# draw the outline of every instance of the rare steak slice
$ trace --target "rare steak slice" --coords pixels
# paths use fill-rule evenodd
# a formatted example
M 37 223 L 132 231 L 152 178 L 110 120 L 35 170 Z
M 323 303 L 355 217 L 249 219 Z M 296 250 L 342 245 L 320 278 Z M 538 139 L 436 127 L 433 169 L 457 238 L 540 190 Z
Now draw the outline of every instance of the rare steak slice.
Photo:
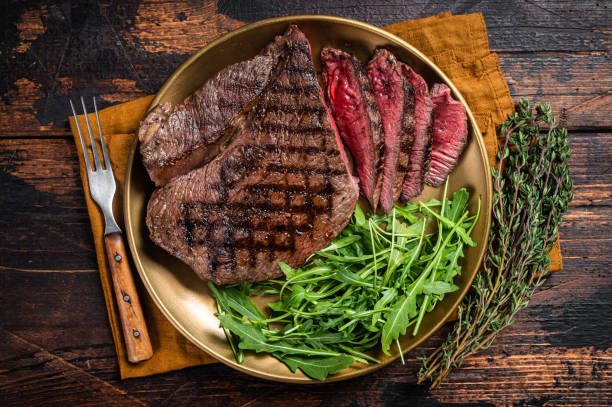
M 200 168 L 178 177 L 154 192 L 148 204 L 146 223 L 154 242 L 189 265 L 203 279 L 219 284 L 270 279 L 283 275 L 277 263 L 282 261 L 296 268 L 312 253 L 327 246 L 347 224 L 354 210 L 359 194 L 358 186 L 349 172 L 341 141 L 323 99 L 323 95 L 317 81 L 307 39 L 301 32 L 288 46 L 281 58 L 283 67 L 242 121 L 233 130 L 232 143 L 211 161 Z
M 326 48 L 321 53 L 322 73 L 331 107 L 341 135 L 351 151 L 363 193 L 370 203 L 372 210 L 376 209 L 380 193 L 384 152 L 384 144 L 381 120 L 376 101 L 367 73 L 356 58 L 341 50 Z
M 414 138 L 411 149 L 408 168 L 403 183 L 401 197 L 402 201 L 407 201 L 421 194 L 423 187 L 423 180 L 429 157 L 429 149 L 431 142 L 431 125 L 432 121 L 431 116 L 433 106 L 427 84 L 423 78 L 408 66 L 402 63 L 402 73 L 412 86 L 414 91 Z
M 279 36 L 258 55 L 251 59 L 233 64 L 218 72 L 193 94 L 176 106 L 172 106 L 168 103 L 162 103 L 150 111 L 141 122 L 139 130 L 140 148 L 143 163 L 154 183 L 158 186 L 163 185 L 175 176 L 183 174 L 210 160 L 229 143 L 226 130 L 233 120 L 239 120 L 239 115 L 244 112 L 272 79 L 287 41 L 299 35 L 299 29 L 291 27 L 283 36 Z
M 447 177 L 457 164 L 459 157 L 467 143 L 467 116 L 465 107 L 462 103 L 453 99 L 450 94 L 451 90 L 444 84 L 435 84 L 431 91 L 431 95 L 433 103 L 433 139 L 431 149 L 431 156 L 428 170 L 424 181 L 429 185 L 436 187 L 442 185 L 445 181 Z
M 367 68 L 377 102 L 384 130 L 384 164 L 380 197 L 380 204 L 385 213 L 389 214 L 394 204 L 398 200 L 406 173 L 408 169 L 410 154 L 414 136 L 414 94 L 413 87 L 402 74 L 400 65 L 394 55 L 386 49 L 378 49 L 369 63 Z

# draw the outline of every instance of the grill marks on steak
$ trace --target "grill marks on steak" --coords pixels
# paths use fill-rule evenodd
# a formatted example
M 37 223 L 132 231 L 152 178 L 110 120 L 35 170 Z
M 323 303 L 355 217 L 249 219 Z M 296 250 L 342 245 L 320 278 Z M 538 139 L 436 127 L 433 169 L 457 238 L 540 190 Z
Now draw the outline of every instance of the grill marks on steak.
M 356 58 L 345 52 L 337 49 L 325 48 L 321 53 L 322 73 L 331 107 L 342 138 L 348 146 L 354 158 L 356 170 L 360 180 L 362 190 L 374 211 L 377 206 L 381 189 L 383 159 L 385 150 L 384 145 L 382 125 L 375 98 L 367 73 Z
M 258 55 L 251 59 L 233 64 L 218 72 L 198 90 L 179 104 L 173 107 L 168 103 L 158 105 L 142 120 L 139 130 L 140 147 L 143 163 L 151 178 L 157 186 L 163 185 L 176 176 L 183 174 L 207 162 L 225 148 L 230 140 L 226 129 L 235 127 L 237 121 L 243 118 L 239 116 L 252 105 L 255 99 L 267 86 L 281 67 L 279 58 L 288 41 L 295 40 L 298 29 L 290 28 L 283 36 L 279 36 Z
M 423 78 L 408 66 L 405 64 L 401 63 L 402 72 L 407 81 L 412 85 L 414 93 L 414 137 L 410 154 L 408 168 L 403 183 L 401 194 L 401 200 L 407 201 L 421 194 L 423 187 L 423 181 L 429 158 L 429 149 L 431 145 L 432 119 L 431 120 L 433 105 L 429 92 L 427 84 Z
M 464 105 L 460 102 L 453 99 L 450 94 L 451 90 L 445 84 L 435 84 L 431 91 L 431 97 L 434 105 L 433 110 L 433 138 L 431 150 L 431 157 L 428 170 L 424 181 L 429 185 L 436 187 L 442 185 L 447 177 L 457 164 L 459 157 L 467 143 L 467 117 Z
M 408 170 L 409 161 L 414 135 L 414 92 L 412 86 L 404 77 L 400 69 L 400 65 L 392 53 L 384 49 L 378 49 L 367 67 L 368 72 L 374 91 L 384 130 L 384 144 L 385 148 L 381 190 L 380 195 L 380 204 L 385 213 L 389 214 L 395 202 L 399 198 L 405 174 Z
M 154 192 L 149 202 L 146 222 L 154 242 L 192 267 L 201 278 L 220 284 L 242 281 L 258 281 L 281 276 L 278 260 L 297 267 L 312 253 L 327 246 L 350 220 L 358 197 L 358 189 L 347 169 L 339 139 L 325 105 L 316 79 L 308 42 L 300 31 L 297 38 L 288 42 L 281 58 L 284 67 L 265 90 L 234 132 L 232 143 L 212 161 L 200 168 L 179 177 Z
M 408 66 L 400 62 L 387 50 L 377 50 L 366 71 L 354 57 L 340 50 L 323 49 L 321 57 L 328 98 L 336 119 L 331 116 L 316 78 L 309 42 L 297 27 L 291 26 L 283 36 L 279 36 L 253 59 L 235 64 L 218 73 L 193 95 L 177 106 L 162 104 L 153 109 L 142 122 L 139 132 L 143 161 L 156 185 L 164 185 L 153 192 L 148 204 L 146 222 L 153 242 L 192 267 L 201 278 L 220 284 L 271 279 L 283 275 L 277 263 L 281 261 L 297 268 L 314 252 L 327 246 L 348 223 L 358 199 L 359 189 L 350 172 L 340 136 L 351 149 L 363 192 L 375 211 L 378 202 L 388 214 L 399 196 L 406 201 L 421 193 L 424 181 L 433 186 L 441 185 L 455 166 L 467 140 L 467 121 L 464 105 L 452 99 L 448 86 L 437 84 L 429 93 L 425 81 Z

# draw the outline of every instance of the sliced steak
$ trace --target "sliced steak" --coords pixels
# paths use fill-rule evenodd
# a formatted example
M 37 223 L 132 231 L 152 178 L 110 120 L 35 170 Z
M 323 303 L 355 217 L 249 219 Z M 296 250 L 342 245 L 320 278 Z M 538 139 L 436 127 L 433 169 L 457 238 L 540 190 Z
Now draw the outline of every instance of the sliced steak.
M 281 276 L 279 260 L 297 268 L 312 253 L 327 246 L 347 224 L 353 212 L 359 193 L 358 186 L 349 172 L 341 141 L 323 99 L 323 95 L 317 81 L 309 46 L 305 36 L 301 33 L 295 40 L 288 41 L 287 52 L 281 57 L 284 67 L 260 96 L 257 102 L 235 129 L 230 145 L 210 162 L 200 168 L 178 177 L 154 192 L 148 204 L 146 223 L 154 242 L 192 267 L 201 278 L 219 284 L 246 281 L 259 281 Z
M 425 171 L 429 157 L 429 149 L 431 142 L 431 116 L 433 105 L 429 93 L 427 84 L 423 78 L 408 66 L 402 63 L 402 72 L 404 76 L 412 86 L 414 91 L 414 138 L 411 149 L 408 167 L 404 180 L 401 193 L 401 200 L 407 201 L 421 194 L 423 187 L 423 180 Z
M 414 91 L 412 86 L 402 74 L 400 65 L 394 55 L 386 49 L 378 49 L 369 63 L 367 68 L 377 102 L 384 130 L 384 164 L 380 197 L 380 204 L 385 213 L 389 214 L 400 195 L 405 175 L 408 169 L 410 154 L 414 136 Z
M 442 185 L 445 181 L 447 177 L 457 164 L 459 157 L 467 143 L 467 116 L 465 107 L 462 103 L 453 99 L 450 94 L 451 90 L 444 84 L 435 84 L 431 91 L 431 95 L 434 106 L 433 109 L 433 138 L 431 150 L 431 156 L 428 171 L 425 177 L 425 182 L 429 185 L 436 187 Z
M 279 36 L 257 56 L 249 60 L 236 63 L 220 71 L 205 83 L 200 89 L 176 106 L 165 103 L 156 106 L 142 121 L 139 129 L 140 149 L 143 163 L 154 183 L 158 186 L 163 185 L 171 179 L 203 164 L 211 159 L 229 143 L 226 128 L 233 127 L 231 122 L 239 119 L 239 115 L 247 110 L 254 100 L 265 88 L 279 68 L 279 57 L 283 54 L 287 42 L 299 35 L 297 28 L 289 28 L 283 36 Z
M 384 152 L 384 145 L 382 125 L 375 98 L 367 73 L 356 58 L 341 50 L 326 48 L 321 52 L 322 73 L 331 107 L 341 135 L 351 151 L 360 181 L 362 192 L 369 201 L 372 209 L 376 209 L 380 193 Z

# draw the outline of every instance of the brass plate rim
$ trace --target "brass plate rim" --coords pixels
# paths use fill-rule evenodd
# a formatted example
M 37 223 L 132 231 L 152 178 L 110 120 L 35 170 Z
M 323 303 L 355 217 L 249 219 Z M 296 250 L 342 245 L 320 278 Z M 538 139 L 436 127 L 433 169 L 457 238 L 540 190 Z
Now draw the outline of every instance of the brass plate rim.
M 234 360 L 221 355 L 196 337 L 177 320 L 160 299 L 144 270 L 136 245 L 130 210 L 132 170 L 139 142 L 137 135 L 132 144 L 125 172 L 124 194 L 123 206 L 125 230 L 132 258 L 145 287 L 156 305 L 176 329 L 196 346 L 227 366 L 257 377 L 269 380 L 288 383 L 307 384 L 329 383 L 358 377 L 379 369 L 395 361 L 400 357 L 399 353 L 377 364 L 372 364 L 358 370 L 353 370 L 346 373 L 333 375 L 322 381 L 295 374 L 291 376 L 275 374 L 245 367 Z M 266 19 L 244 25 L 221 36 L 207 44 L 190 57 L 169 77 L 156 94 L 148 107 L 147 112 L 158 104 L 164 92 L 174 84 L 183 71 L 208 51 L 234 36 L 269 25 L 280 23 L 297 23 L 307 20 L 317 20 L 325 22 L 340 23 L 370 31 L 400 45 L 427 65 L 451 88 L 453 95 L 461 101 L 466 108 L 468 118 L 472 127 L 472 132 L 485 167 L 490 168 L 483 137 L 473 114 L 462 94 L 444 72 L 419 50 L 403 39 L 380 28 L 364 22 L 348 18 L 326 15 L 300 14 Z M 456 300 L 444 315 L 429 331 L 408 347 L 402 350 L 404 355 L 419 346 L 441 328 L 457 308 L 469 290 L 482 262 L 487 244 L 491 221 L 491 216 L 482 217 L 482 214 L 490 214 L 492 203 L 492 181 L 489 173 L 484 177 L 487 196 L 486 207 L 481 208 L 481 219 L 485 221 L 484 229 L 485 233 L 483 244 L 477 259 L 477 269 L 469 278 Z

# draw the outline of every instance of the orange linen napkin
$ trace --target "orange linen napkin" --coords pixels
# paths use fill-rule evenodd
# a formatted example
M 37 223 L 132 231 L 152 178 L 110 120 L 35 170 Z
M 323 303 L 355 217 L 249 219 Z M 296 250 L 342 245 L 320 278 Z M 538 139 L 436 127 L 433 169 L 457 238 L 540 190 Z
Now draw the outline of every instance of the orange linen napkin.
M 484 137 L 489 155 L 490 162 L 494 162 L 497 145 L 495 126 L 505 120 L 505 115 L 514 111 L 508 88 L 500 69 L 497 55 L 489 52 L 486 28 L 481 14 L 453 16 L 448 12 L 436 16 L 392 25 L 385 29 L 404 39 L 429 56 L 449 76 L 465 97 L 477 120 Z M 103 238 L 103 217 L 87 192 L 85 196 L 91 223 L 102 285 L 117 353 L 121 378 L 140 377 L 203 364 L 216 362 L 213 358 L 193 345 L 179 333 L 161 313 L 137 278 L 138 289 L 154 350 L 153 359 L 136 364 L 129 363 L 126 356 L 121 327 L 115 302 L 110 273 L 106 263 Z M 115 214 L 118 221 L 122 222 L 122 195 L 125 172 L 129 151 L 139 124 L 153 97 L 147 96 L 100 111 L 101 125 L 108 145 L 112 166 L 118 183 L 115 204 Z M 87 179 L 80 145 L 73 118 L 70 123 L 79 154 L 81 175 L 84 188 L 88 192 Z M 550 256 L 554 261 L 552 271 L 560 270 L 562 266 L 559 247 L 557 244 Z M 95 116 L 89 116 L 95 131 Z M 79 115 L 79 122 L 84 126 L 84 118 Z

